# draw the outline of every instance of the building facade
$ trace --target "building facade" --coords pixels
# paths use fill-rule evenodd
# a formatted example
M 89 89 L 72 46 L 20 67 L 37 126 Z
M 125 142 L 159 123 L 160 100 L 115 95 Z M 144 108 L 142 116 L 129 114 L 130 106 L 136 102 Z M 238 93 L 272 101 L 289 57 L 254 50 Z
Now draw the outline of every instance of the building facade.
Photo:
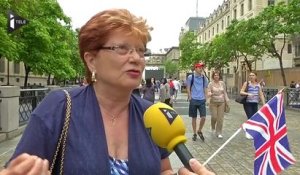
M 209 15 L 206 19 L 205 23 L 199 27 L 198 36 L 198 42 L 203 43 L 210 42 L 215 36 L 225 32 L 227 27 L 229 26 L 232 20 L 246 20 L 253 17 L 257 16 L 263 9 L 270 5 L 277 3 L 279 1 L 271 0 L 226 0 Z M 229 67 L 225 67 L 222 71 L 224 80 L 231 91 L 238 91 L 243 82 L 246 81 L 248 73 L 248 69 L 246 65 L 243 61 L 243 59 L 238 59 L 238 60 L 229 64 Z M 252 61 L 250 57 L 252 70 L 256 70 L 259 74 L 259 78 L 264 79 L 267 85 L 274 86 L 278 86 L 283 85 L 282 81 L 273 81 L 272 72 L 277 71 L 280 67 L 278 59 L 274 58 L 265 55 L 260 59 L 262 60 Z M 300 48 L 299 40 L 296 36 L 294 39 L 287 42 L 287 46 L 283 50 L 283 68 L 292 68 L 300 66 L 300 56 L 299 58 Z M 283 45 L 283 37 L 279 35 L 276 42 L 276 48 L 280 50 Z M 286 77 L 288 82 L 292 80 L 297 80 L 297 76 Z M 267 74 L 264 72 L 268 72 Z
M 6 59 L 2 57 L 1 59 L 0 57 L 0 86 L 3 85 L 9 85 L 20 86 L 24 86 L 25 74 L 25 70 L 24 65 L 22 62 L 18 63 L 17 62 L 9 61 Z M 33 73 L 29 73 L 28 78 L 28 83 L 26 84 L 30 85 L 45 86 L 47 85 L 47 76 L 41 75 L 34 75 Z

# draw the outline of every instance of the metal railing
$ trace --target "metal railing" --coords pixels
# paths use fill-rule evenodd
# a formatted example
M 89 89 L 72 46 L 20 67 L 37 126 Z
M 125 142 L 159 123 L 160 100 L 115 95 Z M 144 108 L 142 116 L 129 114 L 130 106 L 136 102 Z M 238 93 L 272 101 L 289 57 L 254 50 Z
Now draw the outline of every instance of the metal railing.
M 285 98 L 284 103 L 286 107 L 286 108 L 291 109 L 299 110 L 300 112 L 300 89 L 294 88 L 286 88 L 285 91 Z M 265 97 L 266 102 L 267 102 L 274 96 L 278 93 L 278 88 L 264 88 L 263 90 Z M 229 91 L 228 96 L 229 94 L 229 98 L 234 99 L 237 97 L 238 93 L 239 92 L 234 92 L 230 93 Z
M 287 96 L 286 94 L 287 102 L 287 106 L 290 108 L 300 110 L 300 89 L 298 88 L 287 88 L 286 92 Z
M 30 117 L 31 113 L 42 100 L 47 94 L 48 94 L 49 90 L 48 88 L 41 88 L 37 89 L 22 89 L 20 90 L 19 107 L 19 126 L 21 126 L 27 123 Z

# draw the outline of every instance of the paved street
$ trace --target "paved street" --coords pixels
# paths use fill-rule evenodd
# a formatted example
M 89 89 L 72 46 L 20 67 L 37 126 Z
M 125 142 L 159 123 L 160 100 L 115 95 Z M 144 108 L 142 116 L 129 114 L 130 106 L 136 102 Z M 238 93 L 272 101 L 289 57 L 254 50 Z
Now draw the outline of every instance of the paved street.
M 204 130 L 205 142 L 203 142 L 198 138 L 195 142 L 191 140 L 193 132 L 192 131 L 191 120 L 188 116 L 188 102 L 186 102 L 186 94 L 181 94 L 179 101 L 173 106 L 177 113 L 183 117 L 187 129 L 186 134 L 188 140 L 186 144 L 193 156 L 203 163 L 231 136 L 235 133 L 240 126 L 246 119 L 246 117 L 242 106 L 232 100 L 230 104 L 231 109 L 230 113 L 225 115 L 223 130 L 223 139 L 219 139 L 210 132 L 210 114 L 208 114 Z M 206 166 L 218 175 L 249 175 L 253 174 L 254 151 L 253 142 L 254 141 L 246 139 L 243 130 L 221 150 Z M 288 132 L 288 137 L 292 152 L 296 160 L 300 160 L 300 136 L 299 138 L 300 112 L 295 111 L 286 110 L 286 116 Z M 296 164 L 291 166 L 280 175 L 300 175 L 300 165 L 298 161 Z M 182 165 L 174 152 L 171 156 L 173 167 L 177 168 L 182 166 Z
M 195 142 L 191 140 L 192 136 L 191 119 L 187 117 L 188 111 L 188 104 L 186 101 L 186 94 L 180 94 L 176 103 L 174 104 L 174 108 L 177 112 L 183 118 L 187 128 L 186 135 L 188 139 L 186 144 L 193 156 L 202 162 L 204 162 L 228 139 L 240 126 L 246 119 L 242 106 L 233 101 L 230 102 L 231 109 L 230 113 L 225 116 L 223 133 L 224 139 L 219 139 L 210 133 L 210 116 L 208 113 L 206 123 L 204 130 L 205 142 L 202 142 L 199 138 Z M 244 135 L 244 132 L 240 132 L 237 136 L 208 163 L 207 167 L 213 171 L 218 175 L 249 175 L 253 174 L 254 151 L 252 143 L 252 140 L 247 140 Z M 288 132 L 288 136 L 292 152 L 296 160 L 300 160 L 300 139 L 299 134 L 300 116 L 300 112 L 287 110 L 286 112 L 286 116 Z M 8 160 L 20 137 L 0 143 L 0 165 L 2 165 Z M 291 166 L 280 175 L 295 175 L 300 174 L 300 165 L 298 161 L 296 164 Z M 171 153 L 171 159 L 174 169 L 178 169 L 182 165 L 175 153 Z

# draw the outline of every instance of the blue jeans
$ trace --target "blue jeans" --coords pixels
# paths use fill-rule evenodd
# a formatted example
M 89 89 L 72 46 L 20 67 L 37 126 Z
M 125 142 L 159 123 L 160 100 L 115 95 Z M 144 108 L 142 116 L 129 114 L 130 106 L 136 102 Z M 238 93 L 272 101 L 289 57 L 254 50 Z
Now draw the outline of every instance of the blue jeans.
M 247 103 L 243 104 L 244 110 L 246 114 L 248 119 L 250 119 L 258 110 L 258 103 L 251 103 L 245 102 Z

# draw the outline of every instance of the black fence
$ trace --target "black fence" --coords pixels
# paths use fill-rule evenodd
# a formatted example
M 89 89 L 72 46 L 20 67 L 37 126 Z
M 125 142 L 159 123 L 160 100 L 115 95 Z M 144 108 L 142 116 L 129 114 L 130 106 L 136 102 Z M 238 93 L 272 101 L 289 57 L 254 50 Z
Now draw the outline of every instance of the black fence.
M 31 113 L 42 100 L 47 94 L 48 94 L 49 90 L 48 88 L 42 88 L 38 89 L 22 89 L 20 90 L 19 107 L 19 126 L 25 125 L 28 121 L 30 117 Z
M 284 103 L 286 108 L 291 109 L 299 110 L 300 112 L 300 89 L 298 88 L 287 88 L 285 89 L 284 90 Z M 265 97 L 266 102 L 267 102 L 278 93 L 279 90 L 276 88 L 264 88 L 263 90 Z M 228 93 L 229 97 L 229 98 L 234 99 L 236 98 L 239 93 L 240 92 L 235 92 L 237 93 Z

